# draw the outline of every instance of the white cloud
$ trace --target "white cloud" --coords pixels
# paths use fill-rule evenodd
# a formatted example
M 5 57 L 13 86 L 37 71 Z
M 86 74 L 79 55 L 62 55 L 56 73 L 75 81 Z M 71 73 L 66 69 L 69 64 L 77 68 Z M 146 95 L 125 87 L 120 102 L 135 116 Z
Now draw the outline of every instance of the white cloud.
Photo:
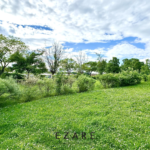
M 128 44 L 119 44 L 109 49 L 106 53 L 106 57 L 119 56 L 117 57 L 135 56 L 144 57 L 149 55 L 148 48 L 150 45 L 150 32 L 149 28 L 150 24 L 150 5 L 149 0 L 135 0 L 137 1 L 126 0 L 122 1 L 118 0 L 89 0 L 87 3 L 87 0 L 33 0 L 0 0 L 0 19 L 2 22 L 0 25 L 0 33 L 7 35 L 11 35 L 19 37 L 25 42 L 33 49 L 40 48 L 44 46 L 46 41 L 47 46 L 50 46 L 54 40 L 58 40 L 62 42 L 73 42 L 77 43 L 82 42 L 86 39 L 87 43 L 92 42 L 99 42 L 105 40 L 118 40 L 130 36 L 139 38 L 134 42 L 143 42 L 147 44 L 145 50 L 139 49 L 132 45 Z M 17 27 L 15 24 L 24 25 L 36 25 L 47 26 L 53 29 L 53 31 L 43 30 L 34 29 L 30 27 L 23 28 L 22 26 Z M 90 54 L 99 50 L 97 49 L 93 51 L 87 50 Z

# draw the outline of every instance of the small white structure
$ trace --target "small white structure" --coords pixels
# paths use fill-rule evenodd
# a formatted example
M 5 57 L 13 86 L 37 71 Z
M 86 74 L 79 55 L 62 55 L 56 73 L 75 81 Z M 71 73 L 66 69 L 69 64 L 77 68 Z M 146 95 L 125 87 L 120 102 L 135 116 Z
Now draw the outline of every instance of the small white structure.
M 52 78 L 52 74 L 48 73 L 43 73 L 39 75 L 42 75 L 48 78 Z

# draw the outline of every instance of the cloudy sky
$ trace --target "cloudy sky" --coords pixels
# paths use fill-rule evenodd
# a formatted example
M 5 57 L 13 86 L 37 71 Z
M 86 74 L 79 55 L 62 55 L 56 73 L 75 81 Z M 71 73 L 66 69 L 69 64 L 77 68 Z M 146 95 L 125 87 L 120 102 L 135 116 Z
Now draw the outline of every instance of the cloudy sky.
M 101 52 L 104 58 L 108 60 L 115 56 L 120 59 L 129 58 L 138 58 L 141 60 L 143 60 L 150 57 L 150 4 L 149 0 L 103 0 L 0 0 L 0 33 L 6 36 L 11 35 L 18 37 L 33 49 L 39 49 L 43 47 L 47 47 L 51 46 L 54 41 L 60 41 L 68 52 L 68 57 L 77 53 L 77 52 L 82 50 L 84 52 L 88 55 L 89 60 L 96 60 L 95 52 Z

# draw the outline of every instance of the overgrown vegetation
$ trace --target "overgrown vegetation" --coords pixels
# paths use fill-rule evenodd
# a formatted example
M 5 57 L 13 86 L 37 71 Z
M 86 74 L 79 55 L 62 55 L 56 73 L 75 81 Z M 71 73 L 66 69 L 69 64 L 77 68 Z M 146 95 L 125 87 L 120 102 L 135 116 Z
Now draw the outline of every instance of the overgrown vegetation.
M 138 72 L 138 71 L 133 70 L 132 68 L 128 68 L 125 72 L 123 69 L 123 71 L 117 74 L 110 73 L 108 74 L 101 75 L 99 79 L 101 83 L 104 87 L 104 88 L 111 87 L 126 86 L 133 85 L 137 84 L 141 82 L 141 76 Z
M 0 96 L 3 95 L 3 100 L 5 99 L 6 101 L 7 97 L 6 95 L 11 95 L 15 96 L 21 100 L 22 101 L 26 102 L 30 101 L 44 97 L 54 96 L 57 95 L 70 94 L 79 92 L 83 92 L 94 89 L 94 86 L 95 80 L 91 78 L 86 76 L 87 75 L 82 75 L 77 78 L 76 78 L 73 76 L 67 76 L 62 73 L 58 73 L 53 79 L 45 78 L 41 79 L 37 78 L 33 78 L 24 80 L 19 80 L 19 81 L 12 78 L 4 79 L 0 79 L 1 83 L 0 84 Z

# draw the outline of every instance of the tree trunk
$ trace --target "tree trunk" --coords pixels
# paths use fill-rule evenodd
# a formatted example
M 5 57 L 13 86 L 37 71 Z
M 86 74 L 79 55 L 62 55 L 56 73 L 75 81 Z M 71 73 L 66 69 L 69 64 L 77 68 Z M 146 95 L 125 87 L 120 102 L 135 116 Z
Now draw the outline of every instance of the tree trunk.
M 4 72 L 5 67 L 2 67 L 1 71 L 0 69 L 0 77 Z
M 29 71 L 28 74 L 27 79 L 29 79 Z

